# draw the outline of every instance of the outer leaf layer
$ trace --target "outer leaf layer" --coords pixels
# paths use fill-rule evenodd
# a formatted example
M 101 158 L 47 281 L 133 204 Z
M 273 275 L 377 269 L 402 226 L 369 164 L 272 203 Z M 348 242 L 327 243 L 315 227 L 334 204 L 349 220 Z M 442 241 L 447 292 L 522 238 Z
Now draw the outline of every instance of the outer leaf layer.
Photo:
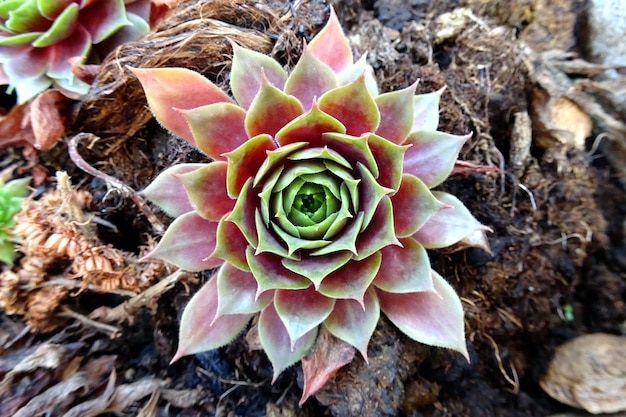
M 217 311 L 218 303 L 217 280 L 212 277 L 192 298 L 183 312 L 181 320 L 179 338 L 179 347 L 171 362 L 173 362 L 184 356 L 218 348 L 232 341 L 241 331 L 251 318 L 251 314 L 231 315 L 223 316 L 214 320 Z
M 395 325 L 408 336 L 419 342 L 434 346 L 444 347 L 453 349 L 461 353 L 469 360 L 465 341 L 463 312 L 460 299 L 450 285 L 436 272 L 432 271 L 433 282 L 436 293 L 430 292 L 419 292 L 403 294 L 392 294 L 379 290 L 378 296 L 382 310 Z

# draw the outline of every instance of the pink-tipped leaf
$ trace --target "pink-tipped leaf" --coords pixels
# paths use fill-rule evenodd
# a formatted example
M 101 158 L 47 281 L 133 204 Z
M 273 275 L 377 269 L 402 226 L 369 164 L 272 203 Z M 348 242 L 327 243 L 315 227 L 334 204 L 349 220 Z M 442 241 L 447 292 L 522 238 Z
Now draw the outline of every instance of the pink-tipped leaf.
M 309 352 L 315 341 L 317 333 L 317 327 L 303 335 L 292 348 L 289 334 L 281 319 L 275 309 L 274 304 L 270 304 L 261 312 L 259 320 L 258 327 L 259 340 L 271 363 L 273 368 L 273 378 L 272 383 L 276 381 L 280 373 L 298 361 Z
M 411 134 L 405 143 L 412 146 L 406 150 L 404 161 L 404 172 L 415 176 L 422 180 L 428 188 L 432 188 L 443 182 L 449 175 L 453 168 L 459 152 L 464 143 L 471 137 L 471 134 L 459 136 L 441 132 L 431 131 L 419 131 Z
M 420 292 L 401 294 L 392 294 L 381 290 L 377 291 L 381 309 L 390 320 L 395 325 L 404 333 L 411 338 L 417 341 L 428 345 L 453 349 L 461 353 L 469 360 L 465 339 L 463 310 L 460 299 L 451 286 L 436 272 L 432 271 L 433 284 L 436 292 Z
M 183 184 L 178 178 L 179 175 L 189 173 L 197 170 L 205 166 L 205 164 L 197 163 L 187 163 L 172 166 L 159 174 L 141 193 L 146 198 L 157 205 L 170 216 L 177 217 L 193 210 L 186 190 Z
M 220 259 L 214 259 L 206 258 L 215 250 L 216 232 L 218 222 L 208 221 L 192 211 L 180 216 L 171 224 L 158 244 L 146 257 L 156 257 L 167 261 L 186 271 L 195 272 L 206 270 L 219 265 L 224 261 Z
M 311 41 L 309 45 L 309 49 L 312 55 L 327 65 L 336 73 L 338 73 L 345 69 L 353 63 L 353 57 L 350 45 L 345 35 L 335 12 L 331 6 L 329 20 L 325 26 Z
M 150 69 L 138 68 L 129 68 L 137 77 L 141 83 L 151 110 L 155 117 L 164 127 L 193 145 L 196 143 L 186 118 L 179 110 L 186 110 L 214 103 L 232 103 L 232 99 L 217 86 L 197 72 L 182 68 L 154 68 Z
M 204 106 L 197 107 L 189 110 L 180 110 L 186 119 L 188 123 L 198 148 L 215 160 L 224 160 L 226 159 L 222 154 L 232 151 L 247 141 L 249 137 L 246 132 L 244 124 L 246 113 L 244 109 L 232 103 L 215 103 Z
M 184 356 L 218 348 L 232 341 L 243 329 L 251 318 L 252 314 L 243 314 L 227 315 L 215 318 L 218 306 L 218 299 L 217 280 L 213 277 L 193 296 L 183 312 L 179 333 L 179 346 L 171 362 L 174 362 Z

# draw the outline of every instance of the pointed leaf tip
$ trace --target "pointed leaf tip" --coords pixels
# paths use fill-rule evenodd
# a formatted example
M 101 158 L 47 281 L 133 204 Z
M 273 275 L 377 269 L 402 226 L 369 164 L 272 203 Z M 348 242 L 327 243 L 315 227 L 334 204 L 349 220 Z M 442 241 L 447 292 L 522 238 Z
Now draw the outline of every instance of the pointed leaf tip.
M 417 341 L 428 345 L 449 348 L 459 352 L 468 358 L 464 329 L 464 315 L 460 299 L 451 286 L 436 272 L 432 271 L 433 284 L 436 292 L 418 292 L 402 294 L 392 294 L 381 290 L 377 291 L 381 309 L 392 322 L 409 337 Z
M 327 65 L 336 73 L 338 73 L 345 69 L 353 63 L 353 57 L 350 45 L 344 33 L 334 9 L 331 6 L 329 19 L 325 27 L 310 41 L 309 48 L 311 53 L 321 61 Z
M 222 102 L 232 103 L 232 99 L 218 87 L 198 73 L 184 68 L 136 68 L 128 67 L 131 72 L 138 78 L 144 90 L 150 109 L 158 121 L 167 129 L 195 146 L 195 140 L 185 117 L 178 109 L 186 110 L 210 104 Z
M 173 358 L 172 363 L 184 356 L 218 348 L 232 341 L 246 325 L 252 316 L 251 314 L 240 314 L 226 315 L 213 319 L 216 315 L 218 304 L 218 291 L 216 278 L 212 277 L 191 299 L 185 308 L 182 315 L 179 333 L 179 346 Z

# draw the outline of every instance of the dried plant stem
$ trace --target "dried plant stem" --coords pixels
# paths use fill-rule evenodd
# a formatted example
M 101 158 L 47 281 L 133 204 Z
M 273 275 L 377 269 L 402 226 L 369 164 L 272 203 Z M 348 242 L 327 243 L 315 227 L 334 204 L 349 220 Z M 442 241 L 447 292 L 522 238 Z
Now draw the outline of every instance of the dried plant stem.
M 79 133 L 70 140 L 68 145 L 70 157 L 77 167 L 89 174 L 101 179 L 109 188 L 114 189 L 119 192 L 122 196 L 131 198 L 137 206 L 144 214 L 152 226 L 155 232 L 161 234 L 164 232 L 165 228 L 164 226 L 149 207 L 144 199 L 132 188 L 120 180 L 102 172 L 87 163 L 77 151 L 78 143 L 83 139 L 97 140 L 98 137 L 89 133 Z

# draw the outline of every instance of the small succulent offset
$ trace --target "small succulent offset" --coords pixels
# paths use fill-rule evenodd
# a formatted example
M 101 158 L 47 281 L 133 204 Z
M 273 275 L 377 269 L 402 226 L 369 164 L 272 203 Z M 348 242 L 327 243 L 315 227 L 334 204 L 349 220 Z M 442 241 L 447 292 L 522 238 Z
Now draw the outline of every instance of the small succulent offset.
M 28 192 L 30 178 L 14 179 L 6 183 L 0 179 L 0 261 L 8 264 L 12 264 L 15 256 L 14 246 L 15 238 L 10 229 L 15 226 L 14 215 L 21 211 L 23 202 Z
M 150 0 L 0 0 L 0 83 L 9 85 L 10 89 L 16 89 L 19 103 L 24 103 L 52 85 L 68 96 L 74 98 L 87 93 L 89 85 L 75 77 L 72 71 L 72 59 L 98 58 L 109 51 L 113 45 L 138 38 L 149 31 Z
M 367 360 L 367 346 L 382 312 L 404 333 L 421 343 L 454 349 L 467 357 L 461 301 L 453 289 L 430 265 L 426 249 L 447 247 L 459 243 L 487 247 L 484 228 L 454 195 L 429 190 L 444 181 L 452 171 L 460 149 L 470 135 L 458 136 L 437 131 L 439 92 L 415 96 L 416 84 L 398 91 L 379 94 L 372 73 L 363 58 L 354 63 L 351 48 L 333 11 L 327 24 L 307 46 L 290 75 L 272 58 L 234 44 L 230 86 L 235 100 L 196 72 L 179 68 L 131 69 L 143 85 L 150 108 L 162 125 L 213 158 L 213 163 L 176 165 L 165 170 L 142 193 L 175 219 L 150 256 L 162 258 L 187 271 L 200 271 L 219 266 L 219 270 L 191 299 L 182 316 L 179 347 L 174 359 L 223 346 L 233 340 L 258 312 L 258 338 L 273 366 L 275 378 L 311 350 L 321 325 L 333 336 L 357 348 Z

